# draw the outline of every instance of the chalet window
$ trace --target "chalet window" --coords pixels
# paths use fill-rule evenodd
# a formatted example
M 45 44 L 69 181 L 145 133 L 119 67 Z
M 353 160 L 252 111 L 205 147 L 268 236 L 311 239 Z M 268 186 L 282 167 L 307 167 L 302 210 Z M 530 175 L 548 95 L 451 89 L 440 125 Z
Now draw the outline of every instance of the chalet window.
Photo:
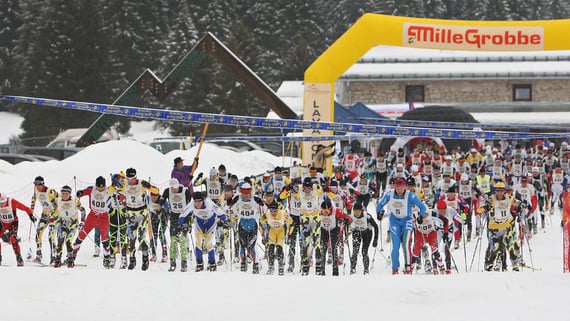
M 513 88 L 513 101 L 532 101 L 532 85 L 514 85 Z
M 410 85 L 405 87 L 405 100 L 406 102 L 410 101 L 410 99 L 414 102 L 424 102 L 425 100 L 425 86 L 421 85 Z

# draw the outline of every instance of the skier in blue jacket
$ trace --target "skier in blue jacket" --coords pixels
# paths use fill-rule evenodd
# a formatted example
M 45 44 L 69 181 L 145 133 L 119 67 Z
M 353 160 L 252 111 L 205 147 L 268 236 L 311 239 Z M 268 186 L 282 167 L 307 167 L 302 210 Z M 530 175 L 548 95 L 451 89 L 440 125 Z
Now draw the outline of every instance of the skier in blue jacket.
M 398 274 L 399 266 L 399 250 L 401 244 L 404 254 L 404 261 L 405 263 L 404 274 L 412 274 L 411 255 L 411 250 L 414 226 L 414 219 L 412 211 L 414 205 L 418 207 L 420 212 L 417 223 L 421 223 L 426 215 L 426 206 L 421 202 L 416 194 L 406 189 L 406 181 L 402 178 L 397 178 L 395 182 L 395 189 L 385 193 L 378 203 L 376 210 L 378 220 L 382 220 L 385 212 L 383 207 L 388 206 L 388 213 L 390 221 L 390 234 L 393 246 L 391 255 L 392 259 L 392 274 Z

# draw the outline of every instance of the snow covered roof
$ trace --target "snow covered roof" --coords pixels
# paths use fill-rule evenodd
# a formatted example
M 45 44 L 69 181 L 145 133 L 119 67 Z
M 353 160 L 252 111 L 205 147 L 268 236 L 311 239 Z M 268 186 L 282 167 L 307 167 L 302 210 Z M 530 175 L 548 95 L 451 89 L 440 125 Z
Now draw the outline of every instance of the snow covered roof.
M 304 89 L 304 81 L 283 81 L 281 85 L 278 89 L 276 93 L 286 105 L 298 115 L 300 115 L 303 113 Z M 274 112 L 270 111 L 267 116 L 267 118 L 275 119 L 279 119 L 278 115 Z
M 400 47 L 378 46 L 373 48 L 367 53 L 354 65 L 344 73 L 341 79 L 359 80 L 432 79 L 506 79 L 525 79 L 537 77 L 546 78 L 570 78 L 570 51 L 511 52 L 479 52 L 419 49 Z

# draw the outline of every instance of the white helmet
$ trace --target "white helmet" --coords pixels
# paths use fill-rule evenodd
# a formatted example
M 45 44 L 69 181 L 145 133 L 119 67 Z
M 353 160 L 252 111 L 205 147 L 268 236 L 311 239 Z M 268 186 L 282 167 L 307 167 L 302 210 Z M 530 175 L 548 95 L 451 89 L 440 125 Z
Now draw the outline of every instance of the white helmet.
M 178 187 L 180 184 L 177 178 L 171 178 L 169 182 L 170 187 L 173 188 Z
M 209 172 L 209 176 L 212 177 L 214 177 L 218 175 L 218 172 L 215 167 L 212 167 Z
M 6 194 L 4 193 L 0 193 L 0 204 L 3 204 L 7 202 L 8 198 Z
M 461 181 L 465 181 L 469 180 L 469 176 L 465 173 L 462 173 L 461 176 Z

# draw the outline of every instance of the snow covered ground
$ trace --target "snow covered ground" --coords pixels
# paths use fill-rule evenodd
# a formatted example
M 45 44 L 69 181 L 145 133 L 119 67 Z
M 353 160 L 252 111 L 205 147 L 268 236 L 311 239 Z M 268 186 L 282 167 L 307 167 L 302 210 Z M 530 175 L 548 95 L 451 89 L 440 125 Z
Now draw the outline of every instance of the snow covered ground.
M 331 277 L 331 267 L 327 265 L 327 277 L 314 276 L 314 270 L 308 275 L 265 276 L 267 262 L 261 261 L 262 269 L 260 275 L 240 272 L 236 266 L 221 266 L 217 272 L 193 272 L 193 260 L 188 273 L 167 272 L 167 263 L 152 263 L 148 271 L 142 272 L 139 265 L 135 271 L 102 269 L 102 258 L 93 258 L 93 243 L 87 238 L 75 262 L 87 265 L 76 269 L 43 267 L 27 262 L 24 267 L 16 267 L 14 254 L 8 244 L 2 243 L 3 265 L 0 269 L 0 320 L 199 320 L 437 320 L 570 320 L 565 304 L 565 291 L 570 287 L 570 276 L 562 274 L 562 240 L 559 226 L 560 214 L 557 210 L 549 221 L 545 231 L 541 231 L 531 239 L 532 262 L 527 244 L 524 249 L 525 262 L 540 267 L 542 271 L 502 272 L 481 272 L 483 258 L 476 249 L 476 239 L 452 253 L 460 271 L 447 276 L 409 275 L 392 276 L 383 255 L 389 255 L 390 244 L 383 243 L 384 252 L 370 250 L 374 268 L 368 276 L 362 275 L 360 261 L 357 275 L 343 275 L 343 267 L 339 277 Z M 29 205 L 35 175 L 43 175 L 47 185 L 59 189 L 64 183 L 78 189 L 92 184 L 98 175 L 105 176 L 132 166 L 137 169 L 141 178 L 148 178 L 163 189 L 167 185 L 173 159 L 180 155 L 190 164 L 197 150 L 172 152 L 164 155 L 138 142 L 124 140 L 94 145 L 65 160 L 13 165 L 0 161 L 0 191 Z M 202 151 L 198 172 L 206 172 L 211 167 L 224 163 L 229 171 L 240 176 L 258 174 L 277 165 L 289 165 L 289 161 L 258 152 L 238 154 L 206 144 Z M 19 233 L 23 255 L 35 248 L 28 218 L 21 212 Z M 473 270 L 465 272 L 474 256 Z M 49 253 L 49 246 L 44 242 L 43 253 Z M 383 222 L 383 232 L 387 231 L 387 222 Z M 487 243 L 483 240 L 483 251 Z M 7 126 L 0 126 L 3 132 Z

